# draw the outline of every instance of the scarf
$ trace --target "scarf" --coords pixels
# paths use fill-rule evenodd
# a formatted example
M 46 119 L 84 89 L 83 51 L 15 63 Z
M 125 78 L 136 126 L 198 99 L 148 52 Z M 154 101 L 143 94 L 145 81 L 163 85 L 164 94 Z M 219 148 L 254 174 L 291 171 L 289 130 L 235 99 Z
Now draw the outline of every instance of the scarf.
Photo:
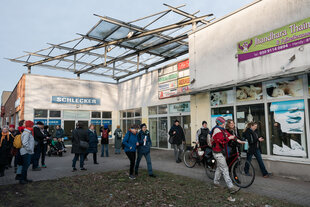
M 7 137 L 7 141 L 9 141 L 9 132 L 6 133 L 2 132 L 2 136 L 0 142 L 0 148 L 2 145 L 2 143 L 5 138 L 6 137 Z
M 27 127 L 24 129 L 26 129 L 32 132 L 33 137 L 34 136 L 34 132 L 32 127 Z

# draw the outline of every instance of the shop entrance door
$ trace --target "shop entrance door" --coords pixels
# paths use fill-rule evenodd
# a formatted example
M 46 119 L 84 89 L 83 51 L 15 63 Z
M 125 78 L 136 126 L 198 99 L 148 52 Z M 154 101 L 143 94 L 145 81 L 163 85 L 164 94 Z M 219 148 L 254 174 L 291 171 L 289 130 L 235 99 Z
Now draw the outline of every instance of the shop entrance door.
M 64 124 L 64 131 L 65 137 L 68 137 L 68 140 L 66 140 L 67 144 L 70 144 L 72 139 L 72 132 L 75 128 L 75 121 L 66 121 L 65 119 Z

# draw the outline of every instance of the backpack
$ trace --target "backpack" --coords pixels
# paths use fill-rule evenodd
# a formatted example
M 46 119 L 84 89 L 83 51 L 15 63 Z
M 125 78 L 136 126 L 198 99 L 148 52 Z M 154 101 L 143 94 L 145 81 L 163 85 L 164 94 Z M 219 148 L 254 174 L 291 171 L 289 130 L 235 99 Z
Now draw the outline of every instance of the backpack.
M 117 133 L 117 138 L 120 139 L 122 138 L 122 132 L 120 131 L 118 132 Z
M 129 143 L 130 138 L 131 134 L 129 134 L 129 139 L 128 137 L 127 143 Z M 121 148 L 122 146 L 123 151 L 125 147 L 125 146 L 122 142 Z
M 22 148 L 21 134 L 19 134 L 14 137 L 13 146 L 14 148 L 18 149 Z
M 102 134 L 102 138 L 104 139 L 108 139 L 109 135 L 108 134 L 108 129 L 103 129 Z

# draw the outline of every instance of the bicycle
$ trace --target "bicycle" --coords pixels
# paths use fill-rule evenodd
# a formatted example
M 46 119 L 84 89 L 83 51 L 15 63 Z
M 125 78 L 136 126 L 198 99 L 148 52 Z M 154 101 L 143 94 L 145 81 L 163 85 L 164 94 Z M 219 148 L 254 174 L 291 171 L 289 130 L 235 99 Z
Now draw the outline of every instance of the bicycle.
M 193 168 L 198 162 L 199 165 L 202 161 L 204 164 L 204 160 L 205 150 L 200 150 L 203 149 L 206 147 L 208 147 L 207 145 L 201 146 L 200 146 L 195 142 L 191 142 L 196 145 L 191 149 L 193 150 L 186 150 L 183 155 L 183 160 L 185 165 L 189 168 Z

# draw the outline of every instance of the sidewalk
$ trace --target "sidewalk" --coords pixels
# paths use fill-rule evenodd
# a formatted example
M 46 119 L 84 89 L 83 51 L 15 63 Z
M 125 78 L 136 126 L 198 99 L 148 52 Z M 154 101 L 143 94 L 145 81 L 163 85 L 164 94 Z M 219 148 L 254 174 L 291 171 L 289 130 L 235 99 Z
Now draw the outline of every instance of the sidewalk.
M 71 164 L 73 156 L 69 153 L 66 153 L 64 157 L 47 157 L 46 162 L 48 168 L 41 170 L 43 171 L 33 172 L 30 167 L 29 172 L 29 178 L 35 180 L 35 181 L 55 179 L 68 176 L 80 175 L 84 174 L 100 172 L 112 171 L 129 168 L 129 161 L 124 153 L 117 155 L 113 154 L 111 149 L 109 158 L 98 158 L 99 165 L 93 165 L 92 156 L 89 156 L 85 166 L 89 171 L 83 172 L 80 171 L 76 172 L 71 172 L 72 169 Z M 250 192 L 270 197 L 279 199 L 306 206 L 310 206 L 310 183 L 277 177 L 272 177 L 267 179 L 261 177 L 259 171 L 257 174 L 253 185 L 246 189 L 242 189 L 242 191 Z M 193 168 L 188 168 L 182 163 L 178 164 L 174 162 L 173 151 L 163 150 L 152 150 L 151 154 L 153 167 L 156 170 L 169 172 L 201 180 L 208 183 L 212 182 L 205 174 L 204 168 L 200 166 L 196 166 Z M 17 183 L 14 179 L 15 175 L 12 169 L 6 171 L 5 177 L 0 178 L 0 185 L 12 184 Z M 144 158 L 143 158 L 140 165 L 142 168 L 146 168 L 146 163 Z

